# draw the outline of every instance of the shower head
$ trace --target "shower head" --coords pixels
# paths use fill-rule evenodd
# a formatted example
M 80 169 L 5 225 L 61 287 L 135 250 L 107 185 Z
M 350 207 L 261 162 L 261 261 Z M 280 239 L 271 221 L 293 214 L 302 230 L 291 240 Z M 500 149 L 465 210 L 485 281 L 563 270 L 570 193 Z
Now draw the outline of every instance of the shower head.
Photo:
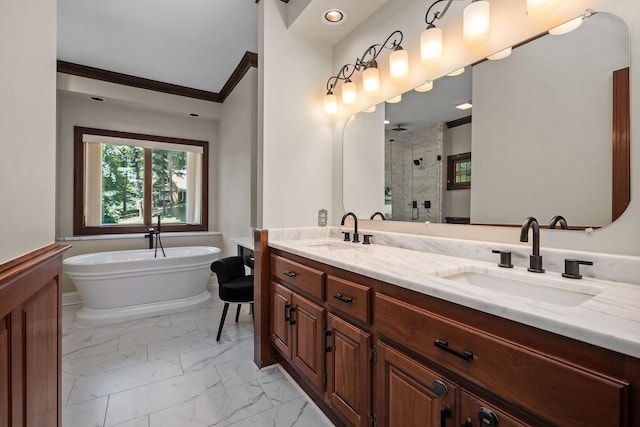
M 418 166 L 422 164 L 423 158 L 419 158 L 421 159 L 414 159 L 413 161 L 414 165 Z

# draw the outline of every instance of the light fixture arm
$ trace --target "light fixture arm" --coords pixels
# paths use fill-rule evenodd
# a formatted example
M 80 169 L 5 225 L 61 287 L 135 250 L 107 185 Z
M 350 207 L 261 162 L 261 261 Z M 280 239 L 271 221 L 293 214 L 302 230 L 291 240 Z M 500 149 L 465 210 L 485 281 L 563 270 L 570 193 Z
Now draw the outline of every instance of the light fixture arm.
M 375 44 L 366 49 L 362 56 L 356 60 L 355 66 L 357 71 L 371 67 L 377 67 L 376 59 L 384 49 L 394 50 L 401 47 L 401 44 L 403 40 L 403 33 L 399 30 L 394 30 L 387 38 L 383 44 Z M 371 56 L 372 59 L 366 60 L 367 56 Z M 390 41 L 392 45 L 389 45 Z
M 431 28 L 435 28 L 434 21 L 438 19 L 442 19 L 448 10 L 453 1 L 454 0 L 436 0 L 427 10 L 425 17 L 425 21 L 427 25 L 427 29 Z M 447 3 L 442 11 L 437 11 L 433 12 L 433 15 L 431 19 L 429 19 L 429 15 L 434 7 L 435 6 L 444 1 L 448 2 Z
M 327 82 L 327 93 L 331 92 L 332 90 L 337 84 L 339 80 L 349 81 L 351 77 L 355 72 L 358 68 L 353 64 L 345 64 L 336 75 L 329 78 Z
M 335 88 L 339 80 L 349 81 L 355 72 L 364 69 L 372 67 L 377 67 L 376 59 L 384 48 L 394 50 L 400 48 L 403 40 L 403 34 L 400 30 L 396 30 L 388 36 L 384 43 L 373 45 L 366 49 L 362 56 L 356 59 L 355 64 L 345 64 L 336 75 L 329 78 L 326 85 L 328 95 Z M 366 60 L 369 55 L 371 59 Z M 441 2 L 446 0 L 437 0 Z

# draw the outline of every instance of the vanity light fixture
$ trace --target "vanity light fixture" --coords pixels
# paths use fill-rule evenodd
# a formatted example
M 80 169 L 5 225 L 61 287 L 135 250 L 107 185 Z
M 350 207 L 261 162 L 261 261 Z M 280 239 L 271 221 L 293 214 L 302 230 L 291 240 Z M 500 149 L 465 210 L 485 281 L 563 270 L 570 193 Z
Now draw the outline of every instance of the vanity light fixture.
M 549 13 L 554 11 L 560 4 L 561 0 L 527 0 L 526 6 L 527 8 L 527 15 L 530 17 L 535 17 L 542 16 Z
M 414 89 L 417 92 L 427 92 L 433 89 L 433 86 L 434 84 L 432 80 L 430 81 L 428 81 L 422 85 L 419 86 Z
M 396 30 L 388 36 L 384 43 L 373 45 L 366 49 L 362 56 L 356 59 L 355 64 L 345 64 L 336 75 L 329 78 L 326 85 L 327 91 L 324 99 L 326 114 L 335 114 L 337 110 L 337 97 L 333 94 L 333 90 L 337 85 L 339 80 L 343 80 L 342 91 L 342 103 L 347 104 L 355 103 L 357 97 L 356 85 L 350 79 L 356 71 L 362 71 L 364 93 L 372 97 L 379 93 L 380 83 L 379 71 L 376 60 L 385 48 L 393 51 L 389 58 L 390 68 L 390 75 L 392 79 L 404 79 L 408 74 L 408 53 L 402 49 L 403 32 Z
M 455 106 L 457 109 L 464 110 L 471 109 L 472 107 L 471 101 L 467 101 L 469 102 L 466 102 L 459 104 Z
M 464 73 L 465 69 L 465 67 L 463 67 L 458 69 L 457 69 L 447 74 L 445 76 L 452 77 L 458 76 Z
M 512 51 L 512 46 L 507 48 L 499 51 L 491 55 L 487 56 L 487 59 L 492 60 L 498 60 L 503 59 L 511 55 Z
M 485 40 L 489 37 L 490 23 L 490 3 L 486 0 L 474 0 L 464 9 L 463 16 L 463 37 L 465 41 L 470 42 Z
M 352 104 L 356 101 L 357 97 L 357 93 L 356 84 L 349 79 L 347 79 L 342 86 L 341 91 L 342 89 L 342 102 L 346 105 Z
M 332 115 L 336 113 L 338 109 L 337 101 L 337 97 L 329 90 L 325 96 L 324 99 L 324 108 L 326 113 L 330 115 Z
M 425 17 L 425 21 L 427 25 L 426 29 L 421 33 L 420 38 L 421 60 L 424 62 L 440 58 L 442 54 L 442 30 L 434 25 L 435 20 L 440 19 L 445 15 L 453 0 L 435 0 L 427 10 Z M 441 11 L 434 11 L 430 19 L 430 14 L 435 6 L 444 1 L 448 2 Z

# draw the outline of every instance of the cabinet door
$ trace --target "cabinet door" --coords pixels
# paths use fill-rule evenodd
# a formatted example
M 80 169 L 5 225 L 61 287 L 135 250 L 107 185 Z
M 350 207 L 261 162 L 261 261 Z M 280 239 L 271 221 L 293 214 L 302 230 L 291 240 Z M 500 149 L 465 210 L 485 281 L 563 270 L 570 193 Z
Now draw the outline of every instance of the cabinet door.
M 58 295 L 56 283 L 54 282 L 42 292 L 34 297 L 30 302 L 26 303 L 23 309 L 24 333 L 24 352 L 26 411 L 26 425 L 35 427 L 56 426 L 58 422 L 58 354 Z
M 7 317 L 0 319 L 0 427 L 7 427 L 9 424 L 9 409 L 10 405 L 9 394 L 9 387 L 10 383 L 9 372 L 9 332 L 7 328 Z
M 370 335 L 332 314 L 328 314 L 329 345 L 327 363 L 328 380 L 327 385 L 329 398 L 331 406 L 338 411 L 354 426 L 365 426 L 369 424 L 370 404 L 370 361 L 369 357 L 370 341 Z
M 293 306 L 291 316 L 294 321 L 294 325 L 292 331 L 293 335 L 292 348 L 292 362 L 312 383 L 319 391 L 324 390 L 324 379 L 323 381 L 325 362 L 324 331 L 323 325 L 324 313 L 323 308 L 303 297 L 295 293 L 292 295 Z
M 285 287 L 274 282 L 271 282 L 271 298 L 272 302 L 271 321 L 271 334 L 274 345 L 289 359 L 291 359 L 291 320 L 290 320 L 292 304 L 292 292 Z
M 527 427 L 530 425 L 522 422 L 502 411 L 491 406 L 485 401 L 479 398 L 466 390 L 462 389 L 460 395 L 460 422 L 462 427 L 484 427 L 490 425 L 494 416 L 499 427 Z
M 457 386 L 431 370 L 403 354 L 384 344 L 380 343 L 378 347 L 378 354 L 376 378 L 377 389 L 376 404 L 376 410 L 378 425 L 393 427 L 449 427 L 457 425 Z

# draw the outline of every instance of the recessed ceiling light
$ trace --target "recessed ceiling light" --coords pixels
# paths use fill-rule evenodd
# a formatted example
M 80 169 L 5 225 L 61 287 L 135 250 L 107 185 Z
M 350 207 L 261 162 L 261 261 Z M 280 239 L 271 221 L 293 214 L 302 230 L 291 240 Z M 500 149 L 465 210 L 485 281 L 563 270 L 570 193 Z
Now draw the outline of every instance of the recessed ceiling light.
M 90 99 L 98 102 L 104 102 L 104 99 L 99 97 L 93 96 L 91 97 L 90 98 Z
M 340 24 L 345 20 L 346 16 L 344 12 L 340 10 L 336 9 L 330 9 L 323 12 L 322 17 L 322 21 L 327 24 L 332 25 Z
M 189 116 L 195 117 L 199 117 L 199 114 L 197 113 L 189 113 Z
M 512 51 L 512 47 L 507 47 L 509 48 L 504 49 L 493 54 L 488 56 L 487 59 L 492 60 L 498 60 L 503 59 L 511 55 Z
M 462 103 L 458 105 L 456 105 L 456 108 L 461 110 L 465 110 L 473 108 L 472 107 L 472 105 L 470 101 L 468 102 Z
M 465 69 L 464 67 L 463 67 L 446 74 L 446 76 L 453 77 L 460 75 L 464 73 Z
M 583 18 L 581 15 L 580 17 L 576 18 L 549 30 L 549 34 L 554 35 L 560 35 L 568 33 L 576 29 L 582 24 Z
M 428 81 L 422 85 L 415 88 L 414 90 L 418 92 L 427 92 L 433 89 L 433 81 Z
M 386 100 L 386 102 L 391 104 L 396 103 L 397 103 L 401 102 L 402 98 L 402 95 L 400 94 L 396 96 Z

